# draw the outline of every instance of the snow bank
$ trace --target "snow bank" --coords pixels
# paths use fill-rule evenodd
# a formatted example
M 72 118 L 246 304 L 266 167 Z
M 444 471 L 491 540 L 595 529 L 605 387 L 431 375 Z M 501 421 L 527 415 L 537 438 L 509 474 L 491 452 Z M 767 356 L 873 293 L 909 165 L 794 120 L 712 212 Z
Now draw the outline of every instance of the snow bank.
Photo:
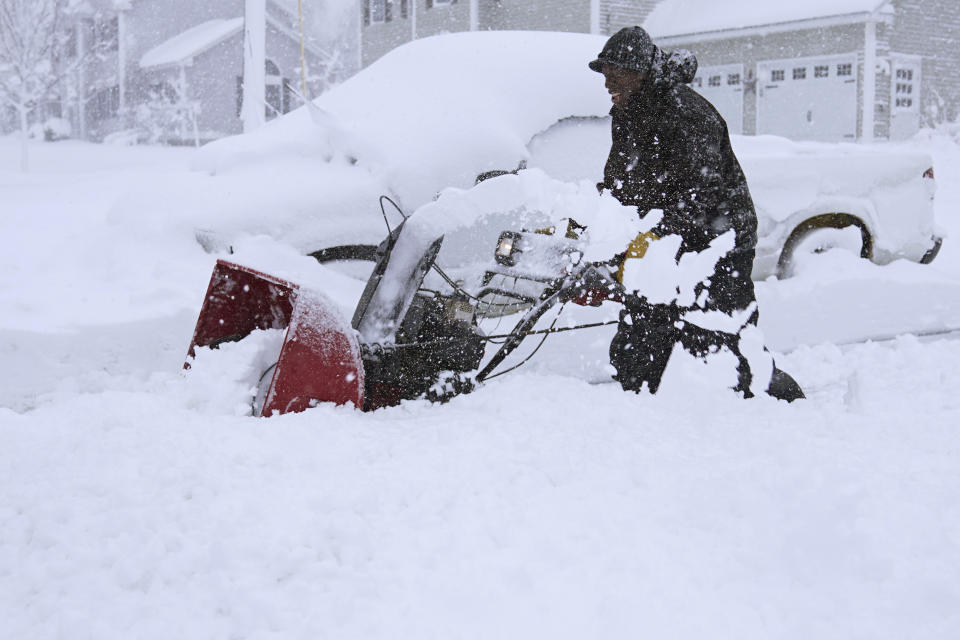
M 680 638 L 953 637 L 959 628 L 960 559 L 952 542 L 960 532 L 955 428 L 958 343 L 925 344 L 905 338 L 894 345 L 807 349 L 786 363 L 810 388 L 812 400 L 795 406 L 760 398 L 748 403 L 723 395 L 632 396 L 616 388 L 550 375 L 516 375 L 440 407 L 417 402 L 367 415 L 329 406 L 268 420 L 237 417 L 215 376 L 204 383 L 161 371 L 139 384 L 108 380 L 97 393 L 64 392 L 44 398 L 33 412 L 21 416 L 0 408 L 0 467 L 5 485 L 17 487 L 0 501 L 0 562 L 13 570 L 0 574 L 5 626 L 12 637 L 54 638 L 60 635 L 213 638 L 573 637 L 651 635 Z

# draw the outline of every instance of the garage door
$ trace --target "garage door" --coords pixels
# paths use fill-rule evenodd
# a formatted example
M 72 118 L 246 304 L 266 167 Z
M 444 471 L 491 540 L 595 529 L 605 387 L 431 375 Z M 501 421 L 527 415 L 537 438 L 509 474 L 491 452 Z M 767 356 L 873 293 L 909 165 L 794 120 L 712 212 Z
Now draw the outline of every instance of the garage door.
M 743 66 L 739 64 L 731 65 L 714 66 L 698 69 L 697 75 L 692 84 L 693 88 L 710 101 L 726 121 L 729 132 L 739 134 L 743 133 Z
M 842 141 L 856 139 L 857 117 L 857 63 L 855 53 L 847 55 L 760 62 L 758 66 L 758 107 L 757 134 L 773 134 L 800 140 Z

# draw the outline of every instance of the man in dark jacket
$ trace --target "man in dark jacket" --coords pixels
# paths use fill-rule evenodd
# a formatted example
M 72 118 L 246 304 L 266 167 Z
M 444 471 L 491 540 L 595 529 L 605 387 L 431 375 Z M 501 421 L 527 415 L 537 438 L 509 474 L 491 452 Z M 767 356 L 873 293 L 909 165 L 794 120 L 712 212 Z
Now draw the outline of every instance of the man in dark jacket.
M 659 222 L 626 252 L 625 260 L 641 257 L 649 241 L 675 234 L 682 239 L 677 259 L 687 252 L 704 252 L 716 238 L 732 230 L 735 237 L 734 248 L 719 260 L 712 276 L 697 286 L 697 310 L 747 316 L 743 326 L 732 332 L 705 329 L 683 319 L 688 310 L 676 304 L 652 304 L 638 291 L 626 297 L 618 330 L 609 354 L 623 388 L 638 391 L 645 385 L 652 393 L 656 391 L 675 343 L 700 358 L 725 347 L 739 359 L 737 390 L 751 396 L 752 376 L 749 363 L 740 350 L 740 335 L 745 326 L 756 325 L 758 316 L 751 274 L 756 242 L 757 219 L 744 174 L 732 150 L 726 125 L 714 106 L 688 86 L 696 74 L 697 62 L 693 55 L 683 50 L 667 54 L 656 46 L 640 26 L 621 30 L 609 39 L 597 59 L 589 63 L 591 69 L 603 74 L 612 100 L 612 145 L 600 187 L 610 191 L 623 205 L 636 206 L 642 218 L 652 210 L 663 212 Z M 804 395 L 791 377 L 775 368 L 767 393 L 790 401 Z

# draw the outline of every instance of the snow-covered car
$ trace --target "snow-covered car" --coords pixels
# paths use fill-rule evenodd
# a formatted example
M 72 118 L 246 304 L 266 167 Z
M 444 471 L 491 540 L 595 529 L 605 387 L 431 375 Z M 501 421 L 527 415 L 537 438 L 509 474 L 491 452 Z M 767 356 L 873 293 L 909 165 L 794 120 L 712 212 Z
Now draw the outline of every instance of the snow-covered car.
M 758 280 L 773 275 L 789 275 L 797 255 L 843 247 L 882 265 L 901 258 L 924 263 L 934 260 L 943 241 L 934 224 L 933 200 L 935 191 L 934 171 L 930 155 L 887 146 L 798 142 L 772 136 L 732 136 L 732 143 L 746 175 L 758 214 L 758 240 L 753 276 Z M 610 146 L 610 117 L 572 118 L 558 123 L 533 137 L 529 146 L 530 154 L 525 166 L 540 168 L 556 178 L 567 180 L 591 179 L 604 162 Z
M 237 227 L 216 230 L 221 243 L 240 233 L 264 232 L 308 252 L 329 245 L 378 243 L 382 236 L 376 195 L 388 194 L 409 212 L 429 202 L 446 187 L 470 188 L 479 177 L 522 167 L 536 167 L 559 179 L 598 181 L 610 143 L 608 96 L 601 77 L 586 67 L 605 42 L 603 37 L 580 34 L 535 32 L 471 32 L 427 38 L 400 47 L 304 108 L 281 118 L 256 133 L 222 140 L 203 149 L 198 166 L 215 174 L 249 181 L 253 167 L 278 187 L 264 192 L 262 198 L 226 199 Z M 880 264 L 900 258 L 929 263 L 942 243 L 933 216 L 934 179 L 931 157 L 890 145 L 799 143 L 776 137 L 734 137 L 735 150 L 745 170 L 759 215 L 759 239 L 753 277 L 788 274 L 797 252 L 816 252 L 832 246 L 846 247 Z M 356 224 L 364 215 L 370 224 Z

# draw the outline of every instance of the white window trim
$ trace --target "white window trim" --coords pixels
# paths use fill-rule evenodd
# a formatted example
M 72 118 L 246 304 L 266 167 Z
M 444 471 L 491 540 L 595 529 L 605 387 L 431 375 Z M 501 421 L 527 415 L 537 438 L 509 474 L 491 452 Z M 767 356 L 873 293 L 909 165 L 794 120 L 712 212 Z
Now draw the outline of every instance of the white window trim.
M 391 0 L 366 0 L 369 4 L 369 8 L 370 24 L 386 24 L 386 4 Z M 377 3 L 383 4 L 383 8 L 379 19 L 376 18 L 376 13 L 374 8 Z

